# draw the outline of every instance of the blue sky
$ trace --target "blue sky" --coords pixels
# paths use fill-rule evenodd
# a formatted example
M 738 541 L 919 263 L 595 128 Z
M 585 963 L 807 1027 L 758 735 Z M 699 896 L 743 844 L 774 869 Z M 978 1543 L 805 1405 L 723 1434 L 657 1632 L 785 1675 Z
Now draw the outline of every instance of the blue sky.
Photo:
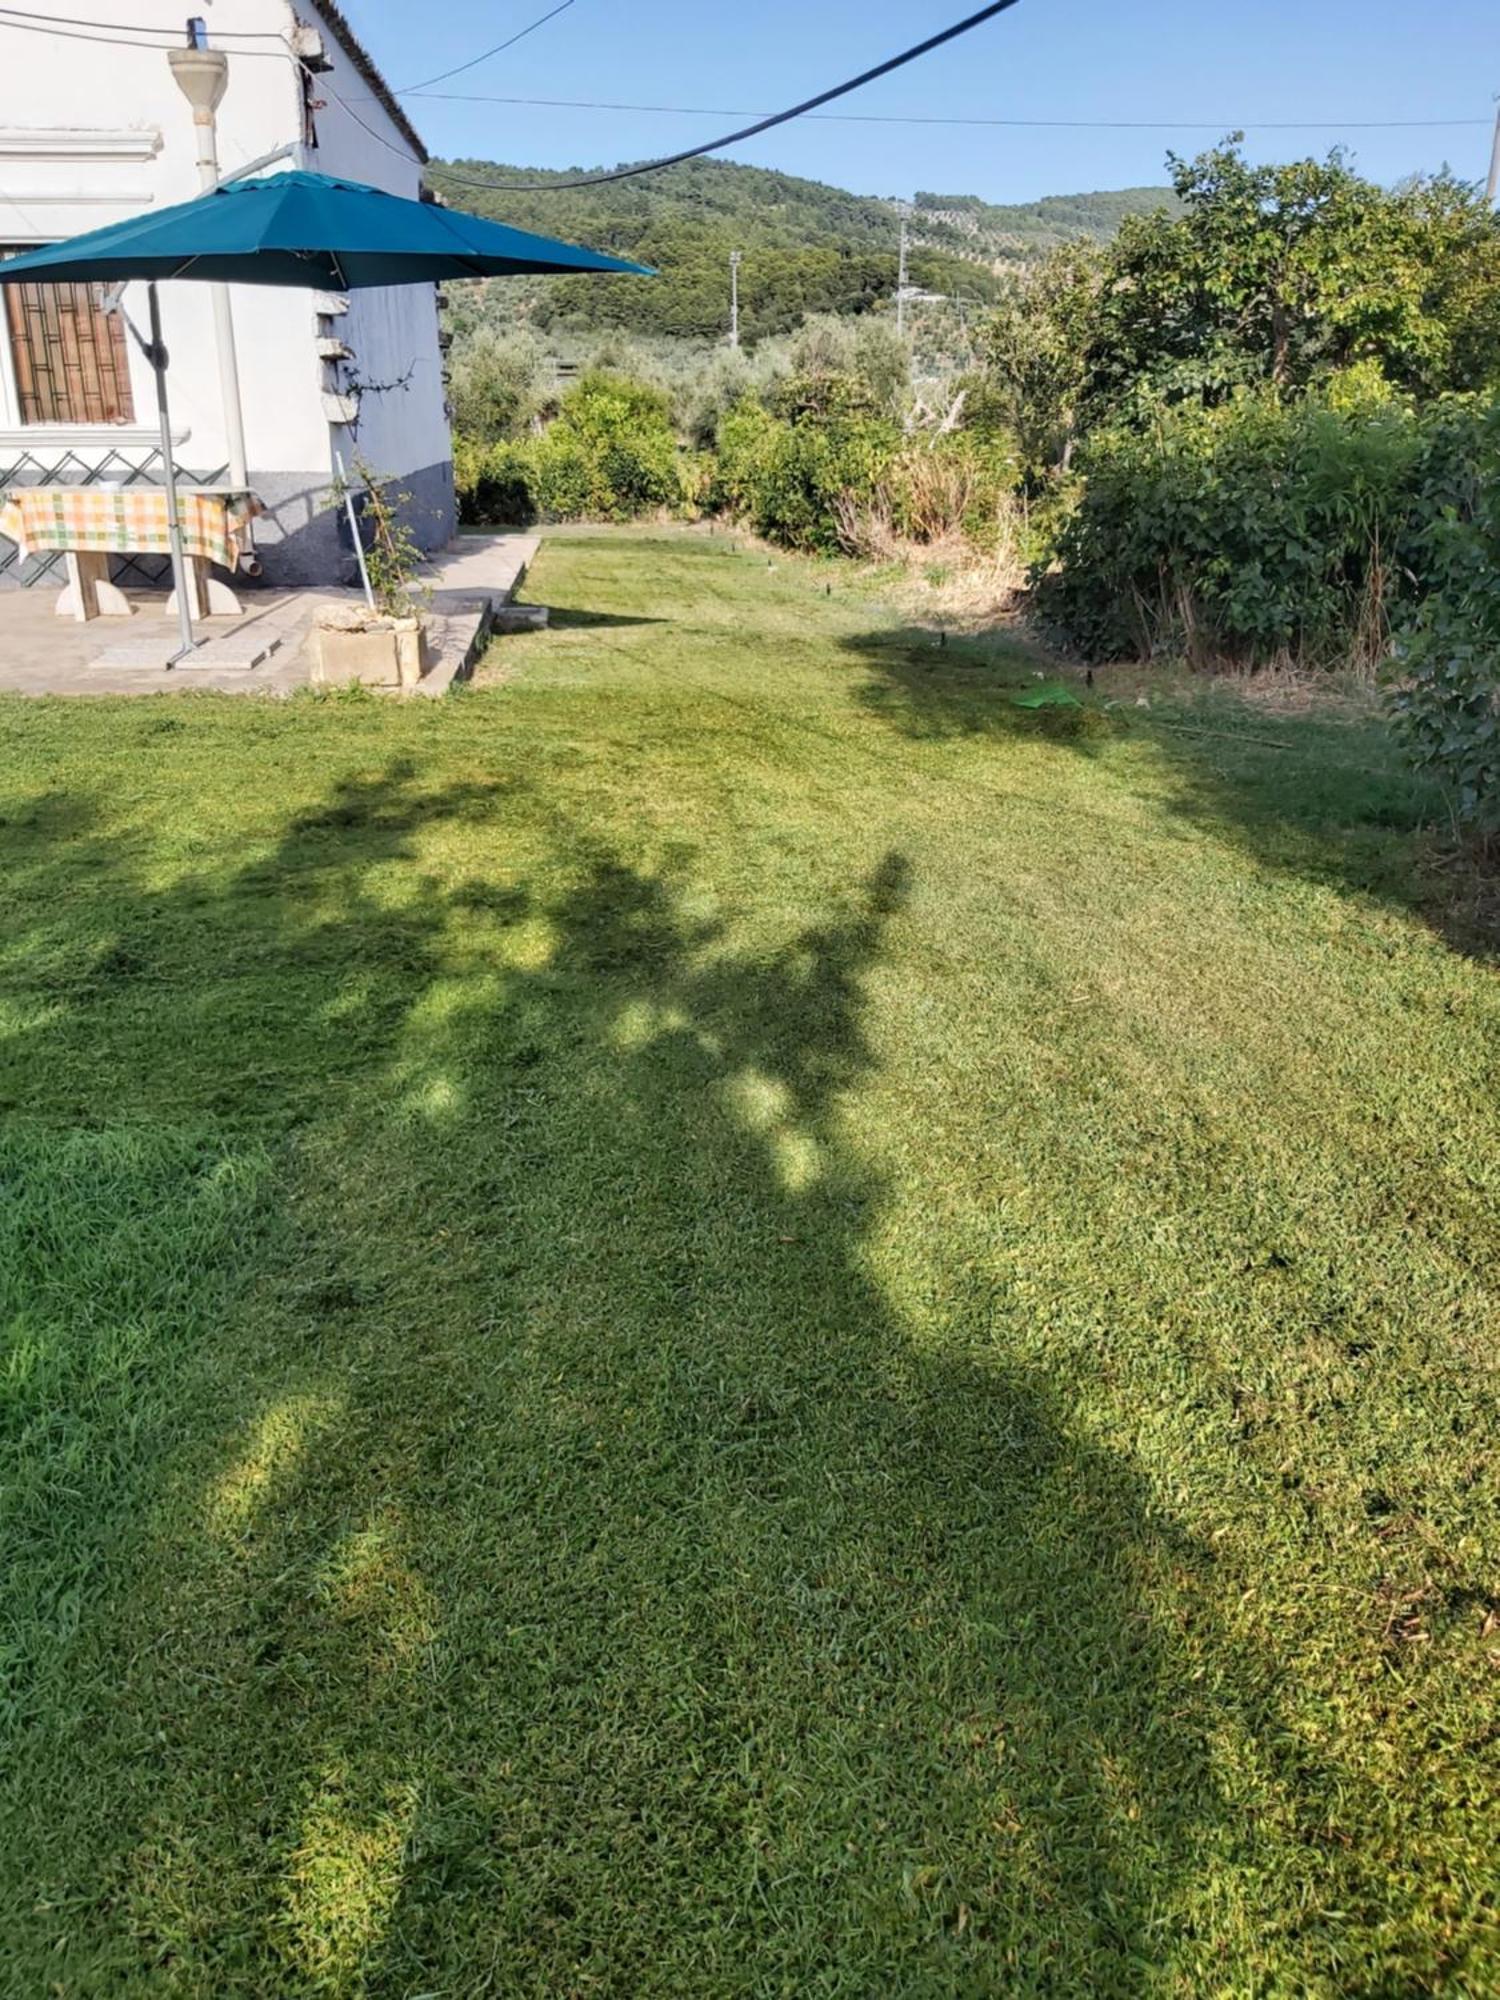
M 973 192 L 995 201 L 1162 181 L 1165 149 L 1194 153 L 1234 121 L 1314 119 L 1306 130 L 1249 132 L 1255 155 L 1282 158 L 1347 142 L 1363 170 L 1384 181 L 1448 163 L 1469 178 L 1483 179 L 1494 90 L 1500 87 L 1500 12 L 1491 0 L 1442 0 L 1412 7 L 1387 0 L 1142 0 L 1133 9 L 1101 0 L 1021 0 L 1011 13 L 832 109 L 949 116 L 1206 121 L 1193 130 L 1006 130 L 798 121 L 728 155 L 871 193 Z M 579 0 L 517 48 L 434 88 L 449 92 L 772 110 L 861 69 L 969 11 L 967 0 L 632 0 Z M 413 96 L 405 102 L 434 151 L 560 167 L 634 160 L 714 135 L 727 121 L 710 117 L 534 108 Z M 351 0 L 349 10 L 392 85 L 402 87 L 466 59 L 544 12 L 550 0 Z M 1473 119 L 1452 129 L 1362 130 L 1342 120 Z

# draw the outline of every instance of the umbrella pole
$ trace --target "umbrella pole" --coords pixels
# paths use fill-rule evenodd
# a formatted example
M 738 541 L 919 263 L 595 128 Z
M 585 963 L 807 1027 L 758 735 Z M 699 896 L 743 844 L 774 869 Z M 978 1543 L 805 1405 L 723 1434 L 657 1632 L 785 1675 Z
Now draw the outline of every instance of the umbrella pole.
M 167 504 L 172 569 L 176 593 L 181 647 L 167 664 L 174 665 L 196 648 L 190 594 L 191 586 L 183 543 L 171 433 L 166 375 L 167 357 L 163 344 L 157 282 L 152 281 L 148 287 L 151 346 L 150 354 L 155 380 Z

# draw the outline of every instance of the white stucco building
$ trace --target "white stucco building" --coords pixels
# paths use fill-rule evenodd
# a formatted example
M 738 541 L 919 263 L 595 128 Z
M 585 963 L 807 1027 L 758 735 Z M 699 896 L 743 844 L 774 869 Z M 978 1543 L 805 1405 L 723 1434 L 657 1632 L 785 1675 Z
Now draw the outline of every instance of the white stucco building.
M 169 67 L 167 44 L 187 44 L 191 17 L 228 57 L 228 87 L 216 114 L 220 171 L 225 174 L 282 146 L 296 149 L 288 163 L 417 198 L 425 153 L 421 141 L 332 0 L 71 0 L 26 0 L 24 15 L 0 16 L 0 251 L 15 253 L 194 197 L 200 191 L 192 112 Z M 453 481 L 435 289 L 417 286 L 353 292 L 345 314 L 319 318 L 317 307 L 338 303 L 307 291 L 230 287 L 249 483 L 267 508 L 256 535 L 268 582 L 334 582 L 349 571 L 349 537 L 329 499 L 335 452 L 358 455 L 412 493 L 411 523 L 424 546 L 440 546 L 455 529 Z M 147 363 L 87 287 L 5 287 L 0 322 L 0 481 L 79 483 L 91 472 L 127 477 L 159 468 L 154 391 Z M 181 283 L 161 286 L 177 463 L 200 480 L 223 480 L 230 453 L 209 286 Z M 30 580 L 12 545 L 0 542 L 0 583 Z M 332 420 L 347 393 L 358 396 L 357 429 Z M 144 287 L 131 286 L 125 304 L 139 324 L 144 316 Z M 319 342 L 346 345 L 353 359 L 323 358 Z

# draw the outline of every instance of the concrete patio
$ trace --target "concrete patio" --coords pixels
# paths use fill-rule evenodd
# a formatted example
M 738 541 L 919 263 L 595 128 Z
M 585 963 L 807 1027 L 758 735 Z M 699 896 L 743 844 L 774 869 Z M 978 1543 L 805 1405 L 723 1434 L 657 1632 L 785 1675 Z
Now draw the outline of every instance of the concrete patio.
M 129 592 L 131 618 L 97 618 L 84 623 L 56 614 L 57 589 L 43 586 L 0 591 L 0 691 L 32 695 L 147 694 L 212 689 L 220 692 L 284 696 L 311 684 L 314 618 L 324 605 L 361 601 L 357 590 L 242 590 L 240 615 L 203 619 L 198 629 L 205 643 L 192 664 L 169 669 L 162 664 L 176 645 L 176 620 L 166 616 L 163 593 Z M 467 677 L 486 642 L 500 608 L 510 603 L 537 550 L 537 538 L 521 534 L 463 535 L 423 568 L 428 664 L 414 693 L 434 698 Z

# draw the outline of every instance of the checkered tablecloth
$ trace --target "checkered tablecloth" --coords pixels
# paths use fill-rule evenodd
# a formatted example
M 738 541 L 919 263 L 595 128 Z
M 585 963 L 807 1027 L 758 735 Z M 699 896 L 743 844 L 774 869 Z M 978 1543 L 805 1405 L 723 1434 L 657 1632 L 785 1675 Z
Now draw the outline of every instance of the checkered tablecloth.
M 97 551 L 117 553 L 171 553 L 165 490 L 160 487 L 141 486 L 122 489 L 43 487 L 12 487 L 0 511 L 0 533 L 16 543 L 23 558 L 39 551 Z M 227 497 L 180 490 L 179 509 L 185 553 L 232 569 L 236 564 L 243 527 L 261 509 L 252 496 Z

